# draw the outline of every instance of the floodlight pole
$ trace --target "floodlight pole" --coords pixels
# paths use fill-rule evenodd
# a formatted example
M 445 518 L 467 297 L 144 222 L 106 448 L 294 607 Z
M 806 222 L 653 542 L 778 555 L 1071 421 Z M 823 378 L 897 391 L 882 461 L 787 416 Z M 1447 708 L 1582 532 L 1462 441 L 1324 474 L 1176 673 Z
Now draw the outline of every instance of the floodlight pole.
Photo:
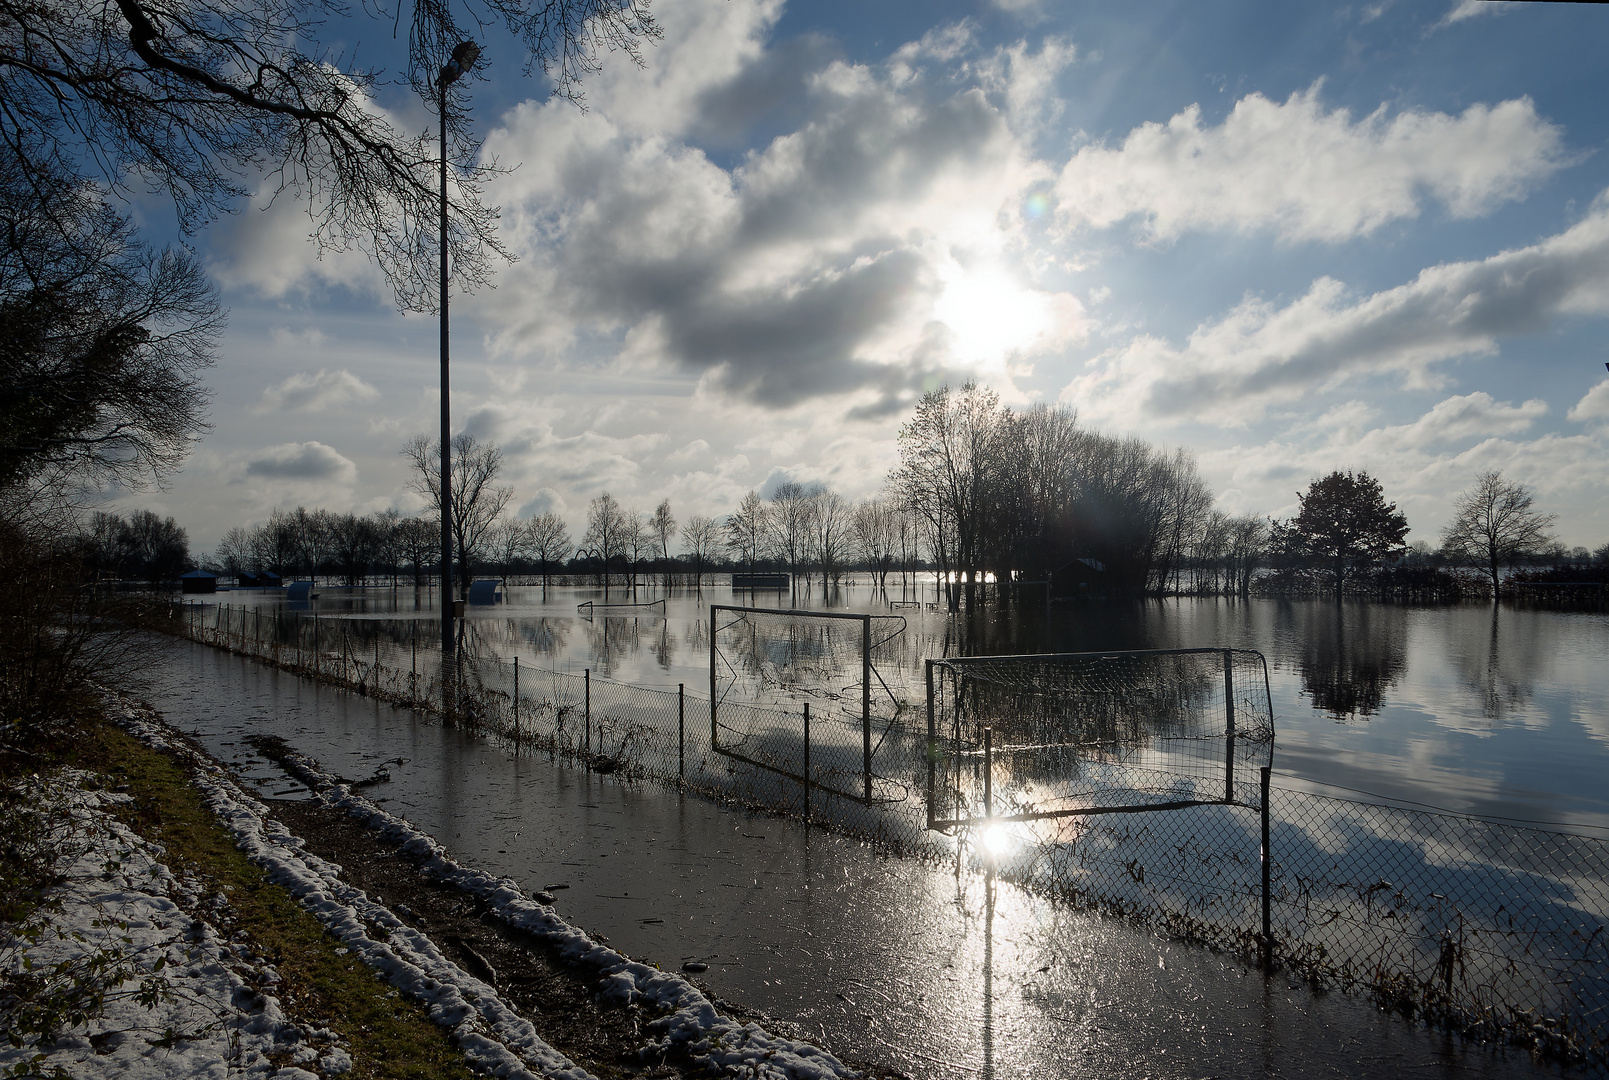
M 440 286 L 440 473 L 442 652 L 445 658 L 455 652 L 454 628 L 455 608 L 452 566 L 452 522 L 450 397 L 449 390 L 449 265 L 447 167 L 447 87 L 474 66 L 480 51 L 474 41 L 465 41 L 456 46 L 448 63 L 442 68 L 438 78 L 438 101 L 440 144 L 439 178 L 440 186 Z

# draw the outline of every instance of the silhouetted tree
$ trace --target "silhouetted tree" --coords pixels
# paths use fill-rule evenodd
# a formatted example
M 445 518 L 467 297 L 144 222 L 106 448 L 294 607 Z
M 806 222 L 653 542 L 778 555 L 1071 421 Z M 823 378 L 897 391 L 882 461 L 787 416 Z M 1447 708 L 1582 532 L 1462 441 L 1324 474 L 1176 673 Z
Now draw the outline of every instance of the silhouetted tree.
M 705 564 L 716 549 L 720 539 L 720 530 L 714 520 L 704 515 L 692 515 L 682 524 L 681 537 L 694 566 L 695 586 L 701 589 Z
M 536 516 L 525 523 L 525 549 L 540 565 L 544 588 L 549 585 L 552 566 L 568 557 L 572 549 L 565 524 L 558 514 L 550 511 Z
M 494 484 L 502 466 L 502 449 L 492 442 L 483 443 L 463 432 L 451 441 L 452 531 L 461 589 L 467 594 L 471 581 L 473 564 L 480 556 L 491 529 L 503 512 L 512 496 L 512 489 Z M 441 510 L 440 474 L 441 456 L 439 441 L 420 434 L 401 451 L 413 466 L 413 486 L 439 516 Z
M 1302 508 L 1296 517 L 1278 529 L 1277 544 L 1286 552 L 1323 568 L 1331 575 L 1335 594 L 1340 597 L 1349 578 L 1379 564 L 1383 559 L 1403 551 L 1409 524 L 1393 503 L 1386 502 L 1380 483 L 1366 472 L 1335 472 L 1312 482 L 1307 492 L 1298 495 Z
M 1441 532 L 1442 547 L 1445 554 L 1482 570 L 1489 575 L 1495 601 L 1500 588 L 1500 571 L 1525 558 L 1540 554 L 1556 541 L 1550 530 L 1557 516 L 1534 510 L 1534 495 L 1522 484 L 1506 480 L 1498 469 L 1481 472 L 1472 487 L 1461 494 L 1455 502 L 1453 519 Z

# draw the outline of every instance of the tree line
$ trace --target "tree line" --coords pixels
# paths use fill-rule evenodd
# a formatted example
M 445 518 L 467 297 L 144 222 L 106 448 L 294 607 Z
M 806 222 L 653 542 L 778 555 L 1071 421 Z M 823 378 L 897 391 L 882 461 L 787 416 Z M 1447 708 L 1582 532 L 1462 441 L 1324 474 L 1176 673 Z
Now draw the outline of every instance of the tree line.
M 1481 591 L 1460 569 L 1480 574 L 1489 592 L 1500 588 L 1504 574 L 1531 561 L 1609 563 L 1609 544 L 1596 555 L 1560 549 L 1530 490 L 1490 470 L 1459 496 L 1438 548 L 1406 544 L 1408 520 L 1367 471 L 1331 472 L 1298 494 L 1299 512 L 1287 520 L 1222 513 L 1189 452 L 1090 430 L 1067 407 L 1040 405 L 1013 411 L 988 389 L 969 384 L 926 393 L 898 434 L 899 461 L 880 495 L 856 502 L 820 483 L 783 482 L 767 495 L 751 489 L 726 516 L 691 514 L 679 522 L 667 498 L 648 513 L 623 504 L 607 491 L 593 498 L 576 530 L 554 511 L 519 520 L 507 513 L 514 491 L 498 483 L 504 464 L 500 447 L 463 434 L 454 439 L 454 546 L 461 589 L 477 574 L 589 577 L 601 586 L 634 588 L 646 579 L 702 584 L 711 568 L 786 572 L 796 587 L 833 587 L 851 570 L 868 573 L 881 589 L 896 572 L 908 587 L 916 571 L 932 571 L 951 610 L 1036 589 L 1115 595 L 1369 594 L 1417 599 L 1448 599 Z M 439 572 L 439 444 L 421 435 L 402 448 L 426 513 L 408 518 L 393 510 L 366 516 L 299 507 L 226 534 L 210 561 L 221 574 L 265 570 L 358 583 L 377 577 L 422 584 Z

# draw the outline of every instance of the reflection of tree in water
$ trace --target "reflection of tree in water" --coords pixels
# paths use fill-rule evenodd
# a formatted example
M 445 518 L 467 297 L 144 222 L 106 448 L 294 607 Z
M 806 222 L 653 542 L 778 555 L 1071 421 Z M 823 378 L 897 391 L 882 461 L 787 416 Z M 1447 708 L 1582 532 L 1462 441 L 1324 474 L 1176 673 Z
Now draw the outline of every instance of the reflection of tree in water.
M 1534 612 L 1504 611 L 1495 603 L 1488 609 L 1477 605 L 1458 612 L 1450 622 L 1449 652 L 1462 680 L 1480 700 L 1483 716 L 1493 720 L 1505 720 L 1529 703 L 1536 683 L 1545 673 L 1553 648 L 1546 631 L 1557 623 L 1537 619 Z
M 675 637 L 670 632 L 668 620 L 661 619 L 659 630 L 652 644 L 652 651 L 662 670 L 669 671 L 675 659 L 678 643 Z
M 1379 711 L 1386 693 L 1404 675 L 1407 664 L 1407 610 L 1383 605 L 1315 602 L 1290 606 L 1291 630 L 1296 642 L 1297 664 L 1305 692 L 1311 699 L 1315 708 L 1338 718 L 1367 717 Z
M 601 616 L 590 622 L 583 622 L 588 637 L 591 668 L 602 677 L 612 677 L 624 659 L 637 655 L 641 650 L 642 619 L 634 617 L 615 617 Z M 660 624 L 664 620 L 653 620 Z

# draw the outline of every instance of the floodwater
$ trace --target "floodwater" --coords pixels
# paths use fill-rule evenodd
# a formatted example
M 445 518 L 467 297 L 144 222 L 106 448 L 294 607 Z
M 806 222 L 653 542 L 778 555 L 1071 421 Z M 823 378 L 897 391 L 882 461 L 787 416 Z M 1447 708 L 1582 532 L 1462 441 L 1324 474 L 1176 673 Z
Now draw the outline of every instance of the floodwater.
M 1475 1047 L 1377 1012 L 1355 998 L 1313 993 L 1199 949 L 1171 944 L 1120 921 L 1081 912 L 950 866 L 881 856 L 868 847 L 788 821 L 743 815 L 652 785 L 625 784 L 527 756 L 363 697 L 332 689 L 191 642 L 163 641 L 163 662 L 152 664 L 148 697 L 176 727 L 194 736 L 268 797 L 298 797 L 299 787 L 250 751 L 247 735 L 278 734 L 342 775 L 360 779 L 388 760 L 393 781 L 369 793 L 437 837 L 460 859 L 536 888 L 560 886 L 558 910 L 626 952 L 671 967 L 695 959 L 711 965 L 703 978 L 718 994 L 798 1023 L 840 1053 L 887 1062 L 919 1078 L 1314 1076 L 1528 1077 L 1559 1074 L 1518 1053 Z
M 661 689 L 706 688 L 709 680 L 709 604 L 733 604 L 874 612 L 889 617 L 878 633 L 906 623 L 879 675 L 920 697 L 921 662 L 925 657 L 1042 651 L 1225 647 L 1258 650 L 1267 657 L 1276 730 L 1275 784 L 1333 793 L 1333 785 L 1383 798 L 1502 819 L 1609 827 L 1609 681 L 1602 668 L 1609 651 L 1609 613 L 1563 612 L 1474 603 L 1436 608 L 1358 602 L 1194 599 L 1123 603 L 1027 604 L 966 619 L 927 609 L 934 589 L 877 592 L 864 584 L 835 590 L 824 599 L 818 582 L 814 594 L 637 589 L 511 588 L 506 604 L 471 608 L 465 627 L 475 646 L 522 663 Z M 314 607 L 321 616 L 363 625 L 410 620 L 423 644 L 435 640 L 433 595 L 429 590 L 323 588 Z M 255 607 L 283 604 L 277 591 L 222 593 L 218 602 Z M 645 603 L 664 598 L 664 613 L 601 608 L 589 615 L 577 611 L 580 602 Z

